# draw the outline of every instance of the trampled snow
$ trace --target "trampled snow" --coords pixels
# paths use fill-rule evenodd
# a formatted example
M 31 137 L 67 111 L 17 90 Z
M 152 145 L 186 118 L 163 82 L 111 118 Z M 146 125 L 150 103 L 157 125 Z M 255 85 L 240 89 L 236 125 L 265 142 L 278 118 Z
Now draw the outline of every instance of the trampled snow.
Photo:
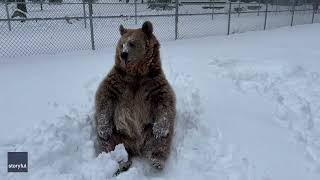
M 177 120 L 171 157 L 168 161 L 164 172 L 158 172 L 151 168 L 145 160 L 137 158 L 129 170 L 113 178 L 118 166 L 117 161 L 128 159 L 123 145 L 118 145 L 114 152 L 95 155 L 93 145 L 94 132 L 92 128 L 93 99 L 96 88 L 113 64 L 114 49 L 110 48 L 99 51 L 86 51 L 68 54 L 10 59 L 1 59 L 0 70 L 0 112 L 1 116 L 0 137 L 0 179 L 10 180 L 65 179 L 101 180 L 108 179 L 204 179 L 231 180 L 315 180 L 320 178 L 320 46 L 320 24 L 313 24 L 279 29 L 261 32 L 251 32 L 230 36 L 210 37 L 162 43 L 161 54 L 164 70 L 177 95 Z M 6 155 L 8 151 L 27 151 L 29 155 L 29 173 L 7 173 Z

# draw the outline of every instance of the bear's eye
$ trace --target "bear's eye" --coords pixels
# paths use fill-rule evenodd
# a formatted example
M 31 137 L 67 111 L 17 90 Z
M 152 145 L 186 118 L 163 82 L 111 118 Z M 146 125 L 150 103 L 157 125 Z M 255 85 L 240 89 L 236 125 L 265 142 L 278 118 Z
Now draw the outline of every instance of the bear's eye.
M 132 42 L 129 42 L 129 46 L 132 48 L 136 47 L 134 46 L 136 45 Z

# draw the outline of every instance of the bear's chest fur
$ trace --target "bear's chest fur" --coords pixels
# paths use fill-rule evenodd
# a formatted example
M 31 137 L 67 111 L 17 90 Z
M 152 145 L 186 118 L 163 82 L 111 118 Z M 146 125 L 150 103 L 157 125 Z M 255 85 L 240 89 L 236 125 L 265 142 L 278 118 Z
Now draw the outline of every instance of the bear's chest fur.
M 145 90 L 141 87 L 134 87 L 127 85 L 122 94 L 119 98 L 119 100 L 115 107 L 114 122 L 117 131 L 120 133 L 130 137 L 131 138 L 139 141 L 139 140 L 143 141 L 144 137 L 144 130 L 145 126 L 151 122 L 150 111 L 150 102 L 146 101 L 146 97 Z

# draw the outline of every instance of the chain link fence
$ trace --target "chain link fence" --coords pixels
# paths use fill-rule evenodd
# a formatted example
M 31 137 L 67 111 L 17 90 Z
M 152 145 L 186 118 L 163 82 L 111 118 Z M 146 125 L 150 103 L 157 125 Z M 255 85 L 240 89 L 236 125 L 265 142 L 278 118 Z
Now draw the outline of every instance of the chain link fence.
M 118 30 L 120 23 L 129 28 L 139 28 L 145 20 L 150 20 L 154 25 L 155 34 L 160 41 L 167 41 L 179 39 L 238 33 L 249 31 L 270 29 L 285 26 L 291 26 L 301 24 L 316 23 L 320 23 L 320 19 L 319 0 L 289 1 L 271 0 L 260 0 L 257 2 L 241 2 L 243 1 L 232 2 L 221 0 L 192 1 L 150 0 L 146 2 L 136 0 L 123 2 L 118 0 L 109 0 L 108 2 L 96 1 L 73 1 L 51 0 L 47 1 L 43 0 L 35 0 L 31 1 L 19 0 L 14 1 L 0 0 L 0 57 L 4 57 L 27 56 L 41 54 L 51 54 L 81 50 L 100 49 L 105 47 L 114 46 L 120 36 Z M 24 17 L 12 17 L 18 11 L 25 15 Z M 26 11 L 21 11 L 17 5 L 25 5 Z

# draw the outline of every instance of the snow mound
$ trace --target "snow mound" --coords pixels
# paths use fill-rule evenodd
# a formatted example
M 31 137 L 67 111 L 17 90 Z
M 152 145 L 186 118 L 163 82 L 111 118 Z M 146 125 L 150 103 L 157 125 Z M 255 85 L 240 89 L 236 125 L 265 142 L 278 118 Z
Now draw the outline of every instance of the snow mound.
M 108 177 L 112 177 L 113 173 L 118 169 L 118 160 L 127 160 L 127 154 L 123 145 L 118 145 L 114 151 L 108 154 L 103 153 L 96 157 L 91 136 L 92 129 L 91 128 L 91 115 L 79 112 L 74 109 L 69 113 L 51 122 L 47 122 L 35 127 L 31 134 L 29 134 L 18 144 L 12 144 L 8 151 L 27 151 L 29 157 L 28 161 L 29 167 L 29 172 L 25 174 L 17 176 L 17 174 L 3 174 L 4 179 L 29 179 L 31 180 L 38 179 L 104 179 Z
M 291 131 L 293 139 L 295 139 L 297 143 L 302 143 L 305 148 L 305 153 L 313 165 L 309 167 L 311 170 L 320 171 L 320 91 L 319 87 L 320 81 L 320 74 L 317 72 L 308 71 L 306 67 L 292 62 L 288 63 L 278 62 L 263 61 L 258 63 L 248 60 L 237 60 L 228 59 L 224 60 L 215 60 L 210 63 L 214 70 L 214 74 L 222 77 L 231 79 L 239 90 L 245 93 L 252 91 L 258 92 L 262 96 L 271 100 L 276 105 L 277 109 L 274 116 L 274 121 L 278 123 L 281 127 L 285 127 Z

